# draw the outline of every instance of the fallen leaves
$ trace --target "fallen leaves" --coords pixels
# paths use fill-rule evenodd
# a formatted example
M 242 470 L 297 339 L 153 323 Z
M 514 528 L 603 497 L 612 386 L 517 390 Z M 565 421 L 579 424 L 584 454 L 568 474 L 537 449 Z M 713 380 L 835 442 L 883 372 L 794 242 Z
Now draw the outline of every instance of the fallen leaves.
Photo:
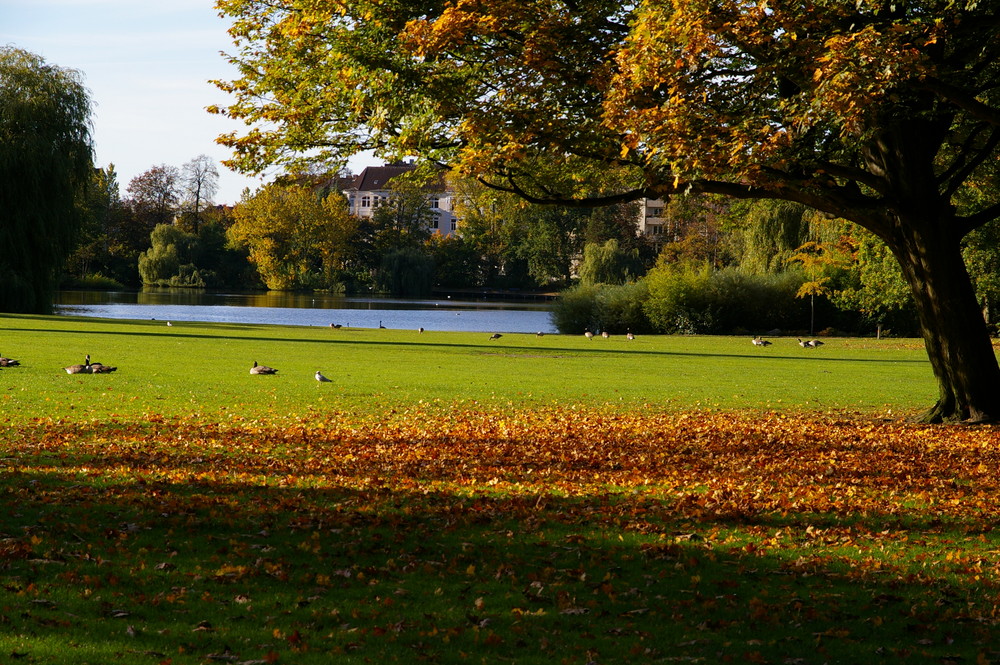
M 281 422 L 237 421 L 226 425 L 189 419 L 68 423 L 42 420 L 8 433 L 2 465 L 4 501 L 17 508 L 0 530 L 0 564 L 34 631 L 79 621 L 95 605 L 98 617 L 125 616 L 132 633 L 175 661 L 274 662 L 358 651 L 415 650 L 428 660 L 454 649 L 525 649 L 552 657 L 595 648 L 662 657 L 717 659 L 718 653 L 764 660 L 769 652 L 807 657 L 812 651 L 794 643 L 794 635 L 832 653 L 869 643 L 918 653 L 957 648 L 950 635 L 910 635 L 898 622 L 959 627 L 968 661 L 976 658 L 976 630 L 1000 620 L 1000 544 L 993 531 L 1000 518 L 998 432 L 986 427 L 929 427 L 836 416 L 714 413 L 616 413 L 587 409 L 433 412 L 414 409 L 371 421 L 339 413 Z M 256 621 L 260 633 L 239 643 L 234 638 Z M 157 628 L 154 617 L 176 616 L 178 626 Z

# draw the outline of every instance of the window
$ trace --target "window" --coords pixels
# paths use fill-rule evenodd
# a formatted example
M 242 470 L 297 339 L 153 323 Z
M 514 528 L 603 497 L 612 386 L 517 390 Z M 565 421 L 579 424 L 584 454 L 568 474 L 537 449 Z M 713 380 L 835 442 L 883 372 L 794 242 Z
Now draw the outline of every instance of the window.
M 369 208 L 371 205 L 371 200 L 369 196 L 365 195 L 361 197 L 361 207 L 364 208 Z
M 439 209 L 439 205 L 440 201 L 438 196 L 431 196 L 429 199 L 429 204 L 431 209 L 435 209 L 435 210 Z

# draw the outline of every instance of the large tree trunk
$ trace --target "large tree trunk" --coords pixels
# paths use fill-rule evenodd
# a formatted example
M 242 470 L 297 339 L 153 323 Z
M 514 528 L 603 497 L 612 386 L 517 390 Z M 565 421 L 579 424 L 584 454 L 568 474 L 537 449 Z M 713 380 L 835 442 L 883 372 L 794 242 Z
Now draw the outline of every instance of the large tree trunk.
M 1000 420 L 1000 370 L 987 327 L 961 253 L 960 240 L 949 221 L 933 218 L 938 211 L 911 212 L 907 219 L 897 220 L 894 230 L 887 242 L 901 265 L 903 274 L 912 291 L 927 352 L 940 388 L 939 402 L 922 417 L 927 422 L 957 421 L 984 422 Z

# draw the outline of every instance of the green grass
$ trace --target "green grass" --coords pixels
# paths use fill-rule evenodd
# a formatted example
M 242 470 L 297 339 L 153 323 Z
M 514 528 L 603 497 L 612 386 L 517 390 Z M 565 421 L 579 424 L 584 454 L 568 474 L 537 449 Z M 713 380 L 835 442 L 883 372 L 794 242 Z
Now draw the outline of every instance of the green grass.
M 847 409 L 865 412 L 908 412 L 932 405 L 937 390 L 922 345 L 918 340 L 829 339 L 820 349 L 804 350 L 790 338 L 776 338 L 769 348 L 756 348 L 744 337 L 644 336 L 630 342 L 622 336 L 590 340 L 580 336 L 508 334 L 493 342 L 483 333 L 466 333 L 182 323 L 168 327 L 157 321 L 113 321 L 101 319 L 0 316 L 0 353 L 22 360 L 22 368 L 0 371 L 0 403 L 6 417 L 97 418 L 141 416 L 147 414 L 266 418 L 334 411 L 377 413 L 422 402 L 449 408 L 464 405 L 493 407 L 558 404 L 603 405 L 624 409 Z M 88 352 L 94 360 L 119 367 L 113 375 L 68 375 L 59 368 L 82 361 Z M 255 377 L 247 373 L 254 360 L 280 369 L 277 376 Z M 334 381 L 320 386 L 311 378 L 318 368 Z
M 1000 440 L 992 428 L 905 426 L 897 417 L 930 405 L 936 388 L 921 344 L 914 340 L 829 339 L 821 349 L 803 350 L 789 338 L 761 350 L 744 338 L 695 337 L 586 338 L 398 331 L 194 324 L 3 315 L 0 319 L 0 354 L 20 359 L 24 366 L 0 371 L 0 663 L 148 665 L 386 663 L 498 663 L 580 665 L 587 663 L 987 663 L 997 661 L 1000 531 Z M 120 369 L 109 375 L 67 375 L 61 368 L 87 355 Z M 249 376 L 253 360 L 279 368 L 278 376 Z M 319 368 L 335 382 L 319 385 L 311 376 Z

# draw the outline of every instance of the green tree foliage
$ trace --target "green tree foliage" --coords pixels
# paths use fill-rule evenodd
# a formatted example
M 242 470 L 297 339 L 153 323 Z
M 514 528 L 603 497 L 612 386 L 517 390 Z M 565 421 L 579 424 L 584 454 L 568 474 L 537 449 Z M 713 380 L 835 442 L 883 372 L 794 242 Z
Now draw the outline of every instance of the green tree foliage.
M 860 313 L 867 330 L 876 329 L 881 334 L 882 329 L 889 329 L 897 333 L 906 334 L 916 330 L 917 322 L 911 292 L 902 276 L 899 265 L 886 246 L 870 233 L 856 227 L 851 235 L 856 248 L 846 271 L 846 278 L 841 287 L 833 290 L 831 300 L 839 307 Z
M 50 310 L 58 272 L 72 250 L 84 217 L 80 203 L 92 174 L 92 145 L 90 131 L 90 100 L 78 72 L 49 64 L 37 55 L 16 48 L 0 47 L 0 248 L 0 310 L 12 312 L 46 312 Z
M 401 297 L 425 297 L 430 295 L 433 283 L 434 269 L 433 259 L 426 253 L 415 247 L 402 246 L 385 253 L 376 277 L 376 287 L 382 292 Z
M 585 284 L 622 284 L 636 277 L 636 268 L 639 262 L 637 249 L 628 252 L 622 249 L 617 239 L 611 239 L 602 244 L 588 243 L 584 248 L 583 259 L 579 268 L 579 277 L 581 282 Z
M 650 296 L 645 279 L 641 281 L 618 285 L 580 283 L 562 292 L 553 307 L 552 315 L 554 324 L 562 334 L 579 334 L 587 330 L 594 332 L 605 331 L 616 334 L 653 332 L 653 330 L 645 311 Z
M 732 231 L 731 243 L 740 268 L 749 274 L 760 275 L 782 272 L 788 268 L 788 260 L 796 250 L 810 240 L 810 223 L 814 212 L 800 203 L 777 200 L 760 200 L 739 207 L 741 214 L 736 228 Z
M 192 233 L 188 233 L 171 224 L 161 224 L 155 227 L 151 235 L 151 248 L 139 255 L 138 268 L 144 285 L 183 287 L 206 287 L 206 281 L 194 264 L 193 258 L 199 237 Z
M 233 165 L 249 171 L 316 158 L 340 158 L 367 149 L 434 160 L 535 201 L 589 205 L 699 193 L 797 202 L 867 228 L 889 246 L 911 291 L 940 394 L 928 420 L 1000 418 L 1000 370 L 961 251 L 962 237 L 1000 215 L 1000 188 L 965 207 L 958 197 L 970 184 L 990 177 L 1000 149 L 1000 49 L 995 2 L 940 0 L 840 2 L 701 0 L 566 3 L 543 0 L 483 0 L 459 3 L 284 0 L 269 2 L 217 0 L 219 11 L 232 17 L 241 79 L 219 85 L 234 96 L 229 107 L 214 109 L 254 126 L 245 134 L 222 137 L 234 149 Z M 612 190 L 593 187 L 588 176 L 610 165 L 623 166 L 627 174 Z
M 348 248 L 348 238 L 354 233 L 357 223 L 348 213 L 346 201 L 338 192 L 322 198 L 306 186 L 270 184 L 253 194 L 247 194 L 234 210 L 235 222 L 228 232 L 229 239 L 236 247 L 245 247 L 264 284 L 271 290 L 290 290 L 306 288 L 334 288 Z

